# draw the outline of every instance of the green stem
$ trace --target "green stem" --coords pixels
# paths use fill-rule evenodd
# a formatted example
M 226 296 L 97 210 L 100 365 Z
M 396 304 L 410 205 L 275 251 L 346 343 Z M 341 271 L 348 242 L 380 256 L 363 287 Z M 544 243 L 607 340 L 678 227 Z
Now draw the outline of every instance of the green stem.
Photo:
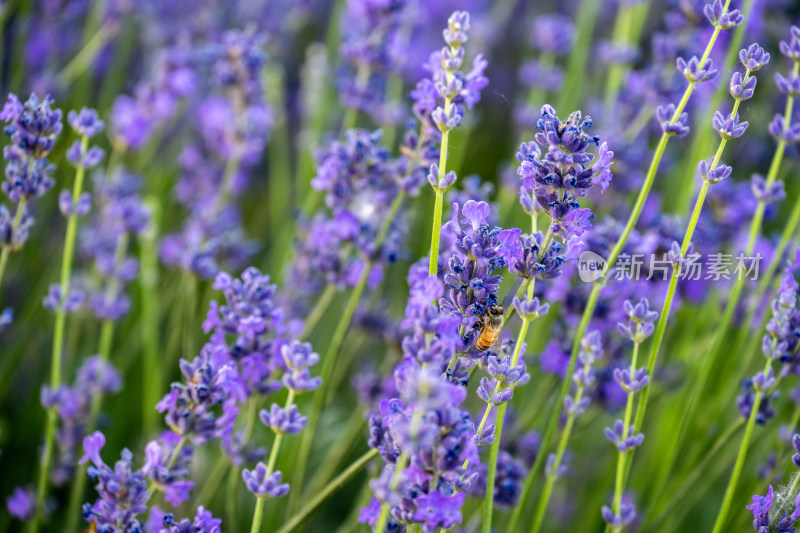
M 505 414 L 508 402 L 499 405 L 497 412 L 497 422 L 494 440 L 491 446 L 488 467 L 487 482 L 484 500 L 482 527 L 482 533 L 491 533 L 491 528 L 492 516 L 494 505 L 494 492 L 497 464 L 499 455 L 500 441 L 501 440 Z
M 632 24 L 634 4 L 620 3 L 618 6 L 617 14 L 613 30 L 613 41 L 615 45 L 620 46 L 628 43 L 629 36 Z M 620 85 L 624 75 L 624 65 L 619 63 L 614 63 L 609 66 L 605 94 L 605 104 L 607 108 L 613 108 L 615 99 Z
M 547 447 L 555 432 L 560 415 L 560 409 L 569 387 L 570 379 L 566 377 L 562 382 L 561 389 L 553 412 L 558 411 L 558 416 L 551 415 L 543 437 L 539 452 L 525 480 L 519 502 L 530 502 L 530 496 L 537 474 L 541 468 L 545 458 Z M 509 524 L 508 531 L 518 531 L 524 505 L 516 505 Z M 576 338 L 581 340 L 585 336 L 591 316 L 591 312 L 585 312 L 582 317 L 576 333 Z M 586 309 L 593 309 L 596 304 L 602 286 L 596 282 L 587 300 Z M 577 355 L 570 360 L 571 367 L 566 375 L 571 376 L 573 372 Z
M 321 373 L 322 384 L 318 390 L 314 391 L 312 407 L 308 417 L 308 424 L 304 430 L 298 454 L 298 462 L 295 466 L 292 485 L 296 487 L 303 487 L 308 460 L 310 456 L 319 419 L 326 398 L 327 388 L 339 354 L 341 346 L 344 340 L 366 284 L 371 267 L 371 263 L 367 261 L 361 276 L 350 297 L 336 327 L 323 360 Z M 293 508 L 291 502 L 290 501 L 289 509 Z
M 721 449 L 745 424 L 745 419 L 739 418 L 737 422 L 729 428 L 727 432 L 718 439 L 705 455 L 698 465 L 694 468 L 692 472 L 682 483 L 678 489 L 674 491 L 670 491 L 670 499 L 652 522 L 646 521 L 644 525 L 641 529 L 645 531 L 651 522 L 654 526 L 659 524 L 672 513 L 673 509 L 677 506 L 688 493 L 693 491 L 699 478 L 707 474 L 709 463 L 715 458 L 719 457 L 718 454 Z
M 27 201 L 25 197 L 22 197 L 18 203 L 13 222 L 11 232 L 12 240 L 21 221 Z M 0 252 L 0 285 L 2 285 L 9 257 L 12 250 L 11 245 L 2 247 L 2 252 Z
M 262 521 L 263 510 L 264 502 L 263 498 L 258 497 L 256 500 L 256 504 L 253 515 L 250 532 L 253 533 L 258 533 L 260 529 Z
M 615 490 L 613 500 L 613 508 L 615 515 L 621 516 L 621 504 L 624 485 L 625 464 L 628 456 L 628 450 L 619 452 L 616 472 L 615 485 Z M 635 392 L 628 392 L 622 434 L 623 438 L 627 438 L 630 426 L 632 412 Z M 635 375 L 640 343 L 634 341 L 634 345 L 630 370 L 630 377 Z M 618 527 L 614 527 L 614 531 L 622 531 L 622 524 Z M 637 325 L 637 335 L 641 327 Z
M 278 533 L 288 533 L 292 531 L 311 515 L 323 502 L 338 490 L 357 473 L 373 458 L 377 455 L 378 449 L 371 449 L 355 461 L 344 471 L 319 491 L 315 492 L 315 496 L 295 515 L 280 529 Z
M 744 463 L 749 446 L 752 432 L 759 409 L 763 395 L 763 391 L 758 390 L 755 396 L 745 430 L 745 433 L 738 452 L 736 461 L 728 484 L 725 493 L 722 505 L 718 513 L 714 527 L 713 533 L 720 533 L 725 524 L 732 501 Z M 763 373 L 766 375 L 771 364 L 769 359 Z
M 567 419 L 566 424 L 557 448 L 555 457 L 550 471 L 546 477 L 545 486 L 538 502 L 533 522 L 530 531 L 532 533 L 538 533 L 543 522 L 544 518 L 555 483 L 558 477 L 558 471 L 566 449 L 574 425 L 575 415 L 569 412 Z M 583 387 L 579 387 L 576 392 L 575 403 L 576 405 L 580 403 L 583 393 Z M 571 381 L 568 376 L 565 380 L 567 382 Z M 539 453 L 543 453 L 543 449 Z
M 145 436 L 153 435 L 158 428 L 158 414 L 155 407 L 163 387 L 163 366 L 159 361 L 159 345 L 160 341 L 159 328 L 160 312 L 158 282 L 158 240 L 160 216 L 158 200 L 149 197 L 146 201 L 151 210 L 150 226 L 139 235 L 140 261 L 141 265 L 140 288 L 142 303 L 141 330 L 143 347 L 142 368 L 143 373 L 142 410 L 143 431 Z
M 63 302 L 69 293 L 70 279 L 76 239 L 78 218 L 77 211 L 77 203 L 82 191 L 85 169 L 78 165 L 72 192 L 72 210 L 68 218 L 62 261 L 60 283 L 62 303 L 57 307 L 56 312 L 52 354 L 50 388 L 55 391 L 61 385 L 61 366 L 64 331 L 66 319 L 66 313 L 63 307 Z M 44 450 L 42 455 L 38 483 L 36 512 L 30 527 L 31 533 L 36 533 L 42 520 L 43 510 L 46 498 L 54 445 L 54 441 L 57 418 L 57 408 L 49 408 L 47 414 L 47 420 L 45 432 Z M 84 136 L 81 140 L 81 153 L 85 154 L 88 148 L 89 138 Z
M 486 489 L 484 500 L 484 507 L 482 527 L 483 533 L 490 533 L 494 503 L 494 493 L 497 464 L 505 414 L 508 402 L 499 405 L 497 413 L 496 422 L 495 436 L 490 449 Z M 530 323 L 527 317 L 523 317 L 522 323 L 514 349 L 510 363 L 512 367 L 517 365 Z M 477 432 L 481 432 L 488 416 L 491 404 L 488 404 L 483 418 Z M 528 290 L 528 297 L 532 298 L 533 284 L 531 283 Z M 494 393 L 498 392 L 502 385 L 498 383 Z M 469 464 L 465 461 L 464 468 Z
M 306 318 L 303 331 L 300 337 L 302 339 L 307 339 L 309 335 L 314 329 L 317 324 L 326 311 L 333 297 L 337 291 L 335 284 L 329 283 L 326 287 L 323 293 L 317 300 L 314 306 L 309 313 Z
M 328 347 L 321 371 L 322 384 L 318 390 L 313 393 L 312 409 L 308 418 L 309 422 L 303 432 L 298 457 L 298 462 L 295 466 L 292 485 L 296 487 L 303 486 L 308 461 L 313 443 L 316 426 L 326 399 L 326 394 L 340 350 L 361 297 L 367 283 L 372 266 L 372 261 L 366 261 L 361 275 L 351 294 L 334 332 Z M 387 233 L 405 198 L 405 193 L 401 192 L 394 199 L 375 240 L 376 248 L 380 248 L 385 240 Z M 296 496 L 294 498 L 290 495 L 289 509 L 293 508 Z
M 589 49 L 593 39 L 593 30 L 597 12 L 602 2 L 594 0 L 582 0 L 577 9 L 577 18 L 575 34 L 577 36 L 567 64 L 567 71 L 559 102 L 558 109 L 574 109 L 581 98 L 581 89 L 585 85 L 586 67 Z
M 94 61 L 102 49 L 116 34 L 118 28 L 114 25 L 107 23 L 102 26 L 86 44 L 82 50 L 76 54 L 73 59 L 55 76 L 59 83 L 64 89 L 68 88 L 70 84 L 88 68 L 92 65 Z

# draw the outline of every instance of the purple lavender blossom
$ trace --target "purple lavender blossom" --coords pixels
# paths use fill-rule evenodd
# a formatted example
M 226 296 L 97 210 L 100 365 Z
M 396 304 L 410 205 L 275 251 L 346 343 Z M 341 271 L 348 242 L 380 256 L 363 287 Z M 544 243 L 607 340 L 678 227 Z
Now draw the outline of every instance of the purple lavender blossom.
M 585 197 L 594 185 L 599 185 L 601 192 L 607 188 L 612 176 L 610 170 L 613 154 L 604 143 L 599 146 L 597 159 L 594 165 L 587 168 L 586 165 L 594 160 L 595 156 L 585 151 L 590 144 L 598 145 L 600 138 L 586 134 L 585 129 L 592 126 L 590 117 L 583 117 L 579 111 L 574 112 L 564 121 L 560 120 L 551 106 L 545 104 L 537 128 L 541 131 L 535 135 L 535 141 L 543 148 L 547 148 L 548 152 L 539 158 L 540 151 L 529 148 L 518 170 L 524 189 L 533 193 L 537 202 L 553 219 L 549 231 L 564 238 L 581 235 L 589 225 L 590 212 L 580 210 L 579 198 Z
M 62 129 L 62 111 L 52 109 L 53 99 L 48 96 L 41 100 L 33 93 L 23 105 L 14 94 L 9 94 L 8 100 L 0 113 L 0 119 L 8 124 L 4 131 L 11 139 L 12 144 L 4 148 L 4 155 L 7 161 L 6 172 L 6 180 L 3 184 L 2 189 L 13 201 L 18 202 L 21 198 L 32 199 L 38 198 L 54 184 L 50 176 L 54 167 L 45 159 L 53 148 L 57 137 Z
M 113 468 L 105 464 L 99 454 L 105 443 L 105 436 L 97 431 L 84 439 L 85 456 L 81 459 L 80 464 L 89 461 L 93 462 L 88 469 L 88 475 L 96 483 L 95 488 L 99 496 L 94 504 L 87 503 L 83 505 L 82 512 L 84 519 L 99 531 L 107 529 L 113 530 L 132 531 L 141 530 L 140 522 L 136 517 L 148 511 L 146 503 L 150 496 L 147 486 L 146 473 L 142 470 L 133 470 L 132 453 L 126 449 L 122 451 L 120 460 L 115 463 Z
M 113 394 L 119 391 L 122 385 L 119 373 L 109 362 L 103 360 L 98 356 L 92 356 L 84 360 L 79 369 L 73 386 L 62 385 L 55 390 L 43 385 L 41 392 L 41 403 L 47 409 L 56 408 L 59 419 L 59 425 L 56 431 L 56 438 L 58 453 L 51 475 L 52 482 L 58 486 L 65 484 L 73 477 L 77 460 L 76 455 L 77 448 L 81 444 L 92 421 L 92 404 L 96 398 Z
M 289 490 L 289 485 L 281 482 L 282 472 L 275 472 L 268 474 L 267 466 L 263 462 L 258 462 L 254 470 L 243 469 L 242 473 L 247 489 L 257 497 L 262 499 L 269 498 L 278 498 L 286 495 Z

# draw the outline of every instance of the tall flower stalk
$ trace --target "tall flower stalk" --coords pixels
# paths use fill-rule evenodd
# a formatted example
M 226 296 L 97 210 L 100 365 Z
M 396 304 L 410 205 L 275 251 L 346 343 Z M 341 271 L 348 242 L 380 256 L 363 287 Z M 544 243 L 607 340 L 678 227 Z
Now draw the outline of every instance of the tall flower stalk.
M 792 34 L 789 42 L 782 41 L 780 46 L 782 53 L 793 61 L 793 69 L 787 80 L 780 74 L 776 74 L 776 81 L 779 89 L 788 96 L 783 115 L 777 114 L 768 129 L 777 142 L 765 181 L 758 176 L 754 177 L 753 187 L 758 204 L 750 226 L 746 248 L 744 252 L 745 256 L 752 256 L 762 229 L 763 219 L 767 205 L 775 201 L 783 196 L 783 184 L 777 180 L 783 160 L 786 146 L 800 142 L 800 125 L 793 120 L 794 99 L 800 94 L 800 28 L 795 26 L 791 29 Z M 736 280 L 729 292 L 722 320 L 717 330 L 714 343 L 706 358 L 706 370 L 701 373 L 701 381 L 698 387 L 698 395 L 704 391 L 710 373 L 722 354 L 725 341 L 747 280 L 742 277 Z M 743 64 L 749 61 L 757 61 L 750 49 L 740 51 L 740 57 Z M 743 357 L 749 357 L 750 352 L 741 351 L 738 362 L 744 365 Z M 780 260 L 781 251 L 776 250 L 772 264 Z
M 582 340 L 579 360 L 582 365 L 565 381 L 574 383 L 575 387 L 574 396 L 568 394 L 564 399 L 564 406 L 567 412 L 566 421 L 562 435 L 555 452 L 547 458 L 545 484 L 538 502 L 530 530 L 533 533 L 540 531 L 556 481 L 565 474 L 566 469 L 562 464 L 571 433 L 577 417 L 583 414 L 589 405 L 590 399 L 587 394 L 587 388 L 592 386 L 595 381 L 595 364 L 603 357 L 603 350 L 599 331 L 592 331 Z
M 673 136 L 686 135 L 689 130 L 687 123 L 688 115 L 683 112 L 697 84 L 713 78 L 716 73 L 709 58 L 718 37 L 723 28 L 720 24 L 712 21 L 714 28 L 701 58 L 691 60 L 695 70 L 691 77 L 678 104 L 658 108 L 657 117 L 661 125 L 662 133 L 655 150 L 634 206 L 621 234 L 612 248 L 600 278 L 596 281 L 588 298 L 575 335 L 567 371 L 567 376 L 574 372 L 580 348 L 580 343 L 585 335 L 599 298 L 599 294 L 604 286 L 610 271 L 628 240 L 642 213 L 669 140 Z M 564 380 L 554 409 L 549 418 L 541 444 L 542 450 L 548 450 L 561 415 L 562 403 L 568 392 L 569 380 Z M 529 495 L 546 453 L 539 453 L 526 479 L 521 499 L 525 501 Z M 732 27 L 737 25 L 742 21 L 738 10 L 728 11 L 731 0 L 727 0 L 724 5 L 720 5 L 722 15 L 735 22 Z M 512 530 L 519 523 L 523 510 L 522 506 L 518 506 L 515 510 L 510 523 Z M 679 65 L 689 66 L 681 59 Z
M 103 151 L 96 147 L 89 147 L 89 138 L 102 131 L 104 125 L 95 111 L 83 108 L 80 113 L 70 112 L 68 118 L 71 126 L 80 136 L 80 140 L 75 142 L 68 151 L 67 156 L 71 163 L 77 167 L 71 196 L 68 192 L 63 194 L 60 203 L 69 208 L 64 210 L 68 218 L 62 260 L 60 281 L 56 290 L 58 302 L 55 306 L 55 320 L 52 355 L 50 389 L 57 390 L 61 383 L 61 372 L 63 349 L 64 332 L 69 305 L 73 258 L 76 243 L 78 220 L 88 209 L 86 198 L 83 194 L 83 183 L 86 170 L 99 164 L 103 157 Z M 43 450 L 40 466 L 36 516 L 31 524 L 31 531 L 38 531 L 46 496 L 52 460 L 55 432 L 58 415 L 55 405 L 48 408 Z
M 432 164 L 429 179 L 435 193 L 429 264 L 429 274 L 434 275 L 438 274 L 438 264 L 444 193 L 455 183 L 456 177 L 454 171 L 446 172 L 450 132 L 461 122 L 462 111 L 453 101 L 459 97 L 465 83 L 457 75 L 463 63 L 465 51 L 463 45 L 468 39 L 467 33 L 470 28 L 469 14 L 465 11 L 456 11 L 448 18 L 448 27 L 442 32 L 447 46 L 441 49 L 441 70 L 437 70 L 434 76 L 435 91 L 443 98 L 443 105 L 432 112 L 431 117 L 441 133 L 440 150 L 438 166 Z
M 720 533 L 726 525 L 728 515 L 748 451 L 755 423 L 764 424 L 774 413 L 770 406 L 769 398 L 787 372 L 800 346 L 795 328 L 800 316 L 797 306 L 797 291 L 800 286 L 794 276 L 795 264 L 789 263 L 782 278 L 780 287 L 775 299 L 771 305 L 771 317 L 762 340 L 762 351 L 766 361 L 762 371 L 748 382 L 749 388 L 738 400 L 739 409 L 747 418 L 745 430 L 718 515 L 715 522 L 713 533 Z M 773 366 L 776 361 L 784 366 L 776 377 Z
M 647 365 L 647 375 L 652 376 L 666 331 L 667 324 L 678 282 L 681 277 L 682 268 L 692 250 L 692 240 L 710 185 L 715 184 L 730 176 L 732 168 L 721 163 L 721 158 L 728 141 L 742 136 L 748 127 L 748 122 L 739 120 L 738 109 L 742 101 L 747 100 L 753 96 L 755 81 L 748 83 L 752 73 L 766 65 L 770 57 L 760 47 L 749 48 L 747 56 L 753 61 L 743 61 L 745 72 L 743 76 L 737 72 L 732 75 L 731 94 L 735 101 L 730 115 L 724 116 L 720 112 L 716 112 L 711 123 L 722 139 L 715 154 L 709 161 L 701 161 L 698 167 L 703 181 L 682 244 L 673 243 L 669 258 L 673 265 L 672 274 L 662 307 Z M 644 388 L 638 404 L 635 418 L 634 427 L 641 428 L 645 415 L 651 387 Z
M 496 385 L 491 395 L 487 394 L 491 388 L 491 382 L 482 382 L 483 393 L 482 397 L 487 403 L 487 407 L 480 426 L 476 431 L 476 435 L 481 435 L 490 410 L 492 406 L 497 406 L 496 423 L 492 444 L 490 448 L 482 524 L 483 533 L 491 533 L 492 516 L 495 503 L 495 484 L 503 429 L 505 422 L 506 410 L 514 389 L 518 386 L 524 384 L 530 378 L 525 372 L 525 365 L 519 363 L 528 330 L 531 323 L 548 311 L 549 305 L 540 305 L 538 299 L 533 296 L 535 282 L 531 281 L 528 286 L 526 299 L 521 300 L 514 298 L 513 305 L 522 320 L 522 324 L 509 362 L 507 366 L 503 360 L 500 366 L 495 358 L 494 365 L 490 358 L 489 370 Z
M 637 368 L 639 350 L 641 343 L 654 331 L 654 322 L 658 315 L 650 309 L 648 300 L 644 297 L 635 305 L 626 299 L 624 309 L 628 318 L 626 322 L 617 324 L 619 331 L 634 344 L 630 367 L 626 369 L 614 369 L 614 379 L 627 395 L 624 419 L 615 421 L 614 427 L 605 429 L 606 438 L 616 446 L 619 452 L 617 464 L 613 499 L 611 508 L 605 506 L 601 509 L 603 518 L 616 532 L 620 531 L 635 518 L 635 508 L 631 505 L 623 506 L 622 501 L 627 461 L 630 454 L 628 452 L 641 444 L 645 436 L 641 433 L 634 433 L 642 429 L 632 424 L 632 417 L 635 393 L 647 386 L 649 379 L 646 368 Z

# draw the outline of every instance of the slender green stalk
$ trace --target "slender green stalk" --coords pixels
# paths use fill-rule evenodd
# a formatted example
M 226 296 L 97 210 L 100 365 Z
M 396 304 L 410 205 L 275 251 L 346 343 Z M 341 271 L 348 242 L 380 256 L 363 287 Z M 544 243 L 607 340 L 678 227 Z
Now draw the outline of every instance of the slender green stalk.
M 495 431 L 495 437 L 490 449 L 488 468 L 486 492 L 484 498 L 483 515 L 481 533 L 491 533 L 492 529 L 491 526 L 494 503 L 494 490 L 497 465 L 505 415 L 508 403 L 508 401 L 499 406 L 497 412 L 497 425 Z
M 60 281 L 60 288 L 62 300 L 66 299 L 69 292 L 72 264 L 76 240 L 78 219 L 77 204 L 82 191 L 85 169 L 78 165 L 72 192 L 72 210 L 68 218 L 62 261 Z M 44 450 L 42 454 L 39 474 L 36 511 L 33 519 L 30 523 L 30 531 L 34 533 L 38 532 L 42 517 L 46 498 L 53 453 L 55 432 L 57 420 L 57 408 L 48 408 L 44 442 Z M 51 390 L 57 390 L 61 383 L 61 364 L 63 353 L 63 343 L 66 315 L 62 302 L 56 310 L 53 346 L 52 353 L 50 386 Z M 81 153 L 86 153 L 89 141 L 88 137 L 84 136 L 81 140 Z
M 681 214 L 686 214 L 686 210 L 691 204 L 691 199 L 695 190 L 696 164 L 713 146 L 713 132 L 708 126 L 711 122 L 715 111 L 719 109 L 728 92 L 728 84 L 719 82 L 707 107 L 703 106 L 705 110 L 698 109 L 694 125 L 694 136 L 687 154 L 684 158 L 685 164 L 677 172 L 676 179 L 681 179 L 682 183 L 673 194 L 666 196 L 667 207 Z M 738 55 L 741 50 L 746 31 L 742 30 L 732 32 L 723 66 L 729 66 L 737 65 Z M 748 21 L 754 0 L 744 0 L 739 9 Z
M 22 197 L 18 203 L 14 218 L 12 225 L 11 233 L 12 237 L 16 232 L 18 228 L 25 210 L 26 202 L 26 198 Z M 11 246 L 4 246 L 0 255 L 0 286 L 2 283 L 10 254 L 12 250 Z
M 378 449 L 370 449 L 339 475 L 318 492 L 315 492 L 315 496 L 277 532 L 280 533 L 288 533 L 292 531 L 304 521 L 328 498 L 338 490 L 355 475 L 373 458 L 377 455 Z
M 253 515 L 250 532 L 253 533 L 258 533 L 260 529 L 262 521 L 263 509 L 265 499 L 258 497 L 256 501 L 256 504 Z
M 657 517 L 651 520 L 647 520 L 641 529 L 646 531 L 648 526 L 653 523 L 654 527 L 670 516 L 675 508 L 683 499 L 687 494 L 694 491 L 697 482 L 701 476 L 705 477 L 708 471 L 709 465 L 714 458 L 719 458 L 718 454 L 722 447 L 729 442 L 732 437 L 745 425 L 745 419 L 739 418 L 735 424 L 731 425 L 727 431 L 721 436 L 717 440 L 694 469 L 690 475 L 685 479 L 677 489 L 669 492 L 670 498 L 660 511 Z
M 726 489 L 723 501 L 715 522 L 713 533 L 720 533 L 725 524 L 727 517 L 743 466 L 749 446 L 753 428 L 756 420 L 763 395 L 763 390 L 758 390 L 755 395 L 743 437 L 729 482 Z M 765 377 L 771 367 L 771 361 L 769 358 L 763 371 Z
M 724 313 L 722 322 L 718 328 L 714 345 L 707 357 L 713 367 L 722 353 L 722 348 L 735 311 L 742 293 L 745 282 L 745 276 L 740 276 L 735 282 L 730 292 Z M 764 201 L 760 200 L 751 222 L 747 246 L 745 252 L 745 257 L 753 254 L 758 237 L 761 232 L 766 205 Z M 767 190 L 776 180 L 783 160 L 786 146 L 785 140 L 781 139 L 776 146 L 766 179 Z M 784 120 L 789 123 L 793 111 L 794 97 L 788 96 L 784 112 Z M 792 76 L 797 77 L 800 73 L 800 63 L 795 63 Z M 701 393 L 705 386 L 705 379 L 700 384 Z M 779 254 L 774 254 L 775 258 Z
M 314 391 L 312 406 L 308 418 L 308 424 L 302 433 L 302 437 L 298 454 L 298 461 L 294 469 L 292 486 L 302 487 L 308 462 L 313 444 L 317 425 L 325 401 L 327 389 L 341 347 L 366 284 L 371 264 L 367 263 L 363 272 L 348 301 L 344 310 L 341 315 L 323 360 L 321 373 L 322 384 L 318 390 Z M 293 508 L 291 502 L 290 501 L 289 509 Z
M 613 37 L 613 43 L 617 46 L 627 45 L 633 20 L 633 14 L 634 4 L 624 3 L 618 3 L 617 15 L 612 33 Z M 613 63 L 609 67 L 604 99 L 606 107 L 610 109 L 614 107 L 614 101 L 617 95 L 618 90 L 624 76 L 624 65 L 620 63 Z
M 66 88 L 92 64 L 105 45 L 109 43 L 117 33 L 117 25 L 106 22 L 97 32 L 61 71 L 55 76 L 62 88 Z
M 429 275 L 437 276 L 438 270 L 438 260 L 440 240 L 443 199 L 445 190 L 438 186 L 442 181 L 446 175 L 446 169 L 448 153 L 450 131 L 445 129 L 442 133 L 439 158 L 437 184 L 434 188 L 435 194 L 435 201 L 432 226 L 431 242 L 429 262 Z M 452 99 L 446 96 L 443 107 L 445 116 L 450 116 L 452 107 Z M 446 83 L 449 84 L 453 78 L 453 74 L 449 71 L 445 70 Z M 457 49 L 451 47 L 451 52 L 456 53 Z
M 267 466 L 267 477 L 273 473 L 283 438 L 283 433 L 276 433 L 268 459 Z M 251 526 L 251 533 L 257 533 L 260 529 L 262 521 L 263 507 L 265 498 L 257 497 L 256 505 Z M 294 402 L 295 394 L 294 390 L 290 389 L 287 398 L 284 409 L 288 411 Z
M 313 401 L 308 424 L 304 430 L 298 454 L 298 461 L 295 466 L 292 485 L 296 487 L 302 487 L 318 421 L 325 402 L 327 390 L 330 385 L 330 381 L 340 350 L 361 297 L 367 283 L 372 266 L 372 261 L 366 261 L 361 275 L 349 298 L 345 308 L 338 322 L 322 364 L 321 376 L 323 384 L 313 394 Z M 401 192 L 395 198 L 375 240 L 377 249 L 381 246 L 396 215 L 405 198 L 405 194 Z M 292 509 L 296 498 L 290 496 L 289 509 Z
M 440 240 L 441 227 L 442 211 L 444 191 L 440 190 L 435 190 L 435 200 L 432 224 L 431 243 L 429 265 L 429 275 L 437 275 L 438 269 L 438 259 Z M 440 174 L 442 173 L 440 169 Z
M 482 526 L 482 533 L 491 533 L 492 514 L 494 505 L 494 493 L 497 465 L 505 414 L 508 402 L 505 402 L 498 407 L 496 422 L 495 436 L 490 449 L 484 506 Z M 521 326 L 511 359 L 511 367 L 516 366 L 518 362 L 531 320 L 523 315 Z M 480 427 L 477 432 L 480 433 L 487 418 L 491 404 L 488 404 Z M 528 298 L 532 300 L 534 286 L 531 282 L 528 289 Z M 496 391 L 501 387 L 499 382 Z M 465 462 L 465 468 L 468 463 Z
M 326 312 L 330 304 L 333 297 L 337 291 L 335 284 L 329 283 L 326 287 L 323 293 L 317 300 L 314 306 L 306 317 L 303 330 L 300 337 L 303 339 L 307 339 L 318 323 L 320 319 Z
M 621 516 L 621 504 L 624 487 L 625 464 L 629 454 L 629 450 L 619 450 L 615 481 L 615 488 L 613 500 L 613 510 L 615 515 Z M 627 399 L 622 433 L 623 438 L 627 438 L 630 426 L 635 393 L 630 391 Z M 634 344 L 630 369 L 630 377 L 635 375 L 640 342 L 634 340 Z M 622 524 L 614 528 L 614 532 L 618 532 L 622 530 Z M 637 335 L 641 327 L 637 324 Z
M 159 360 L 160 334 L 159 336 L 160 309 L 158 285 L 158 240 L 160 220 L 159 202 L 153 198 L 147 198 L 146 203 L 151 209 L 150 225 L 139 235 L 140 262 L 141 266 L 140 285 L 142 308 L 141 316 L 143 353 L 142 392 L 142 419 L 144 435 L 149 436 L 154 434 L 158 426 L 158 416 L 155 406 L 159 399 L 164 380 L 163 367 Z
M 396 462 L 394 471 L 390 483 L 390 489 L 395 490 L 399 482 L 400 477 L 409 459 L 409 455 L 407 451 L 403 451 Z M 384 502 L 381 507 L 381 512 L 376 523 L 376 527 L 372 530 L 376 533 L 383 533 L 386 529 L 388 522 L 390 511 L 388 504 Z
M 584 81 L 589 49 L 592 43 L 593 31 L 597 13 L 601 3 L 596 0 L 582 0 L 577 8 L 576 39 L 568 60 L 565 81 L 560 96 L 559 109 L 573 109 L 580 100 L 582 87 L 585 85 Z
M 554 488 L 555 482 L 559 477 L 558 473 L 575 421 L 577 415 L 569 411 L 563 433 L 557 447 L 555 457 L 549 471 L 546 476 L 545 485 L 537 505 L 533 521 L 530 530 L 531 533 L 538 533 L 541 528 L 548 505 Z M 583 385 L 579 385 L 576 390 L 574 404 L 579 405 L 584 393 L 584 389 Z M 567 374 L 564 382 L 571 382 L 571 374 Z M 539 454 L 541 454 L 545 451 L 541 448 Z

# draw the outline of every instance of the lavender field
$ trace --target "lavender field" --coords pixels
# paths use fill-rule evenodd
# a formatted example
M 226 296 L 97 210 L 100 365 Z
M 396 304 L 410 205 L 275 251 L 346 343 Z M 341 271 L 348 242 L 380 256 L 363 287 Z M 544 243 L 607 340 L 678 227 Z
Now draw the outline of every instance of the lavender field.
M 0 182 L 0 493 L 0 531 L 36 533 L 379 533 L 728 532 L 796 533 L 800 527 L 800 27 L 800 4 L 792 0 L 229 0 L 7 0 L 0 2 L 0 98 L 5 176 Z

